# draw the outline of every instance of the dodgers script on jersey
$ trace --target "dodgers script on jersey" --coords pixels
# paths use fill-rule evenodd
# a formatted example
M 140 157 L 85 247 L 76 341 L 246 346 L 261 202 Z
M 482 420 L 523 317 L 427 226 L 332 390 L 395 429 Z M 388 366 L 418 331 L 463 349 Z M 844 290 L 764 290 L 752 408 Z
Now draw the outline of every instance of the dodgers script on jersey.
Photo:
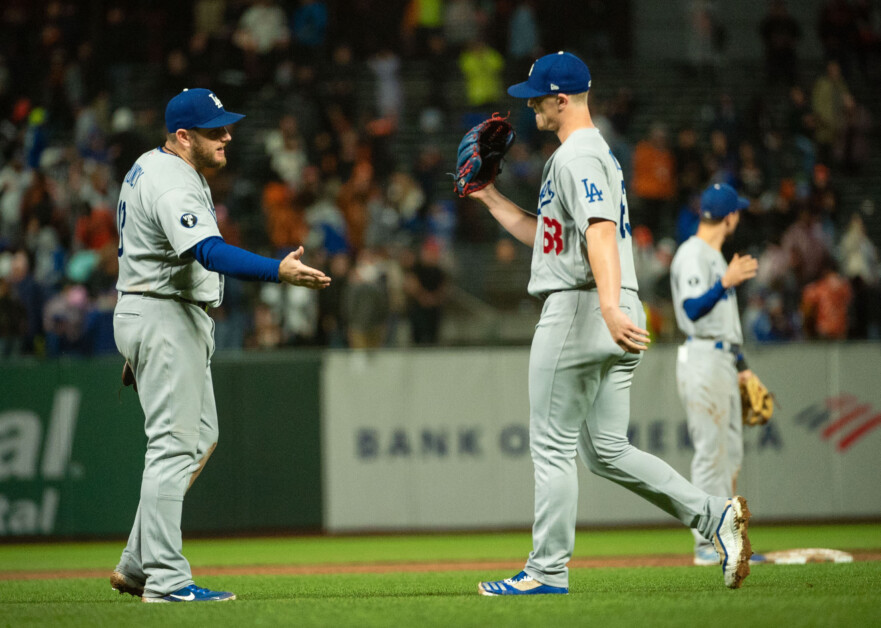
M 588 261 L 585 232 L 592 217 L 613 221 L 617 226 L 622 288 L 638 290 L 633 258 L 627 199 L 622 169 L 597 128 L 585 128 L 574 131 L 554 153 L 545 165 L 537 210 L 539 222 L 534 247 L 528 291 L 531 295 L 542 298 L 555 291 L 596 288 L 595 282 Z
M 675 255 L 671 267 L 671 283 L 675 315 L 680 329 L 688 335 L 697 338 L 706 338 L 725 341 L 739 346 L 743 342 L 742 331 L 735 290 L 732 286 L 707 314 L 695 321 L 690 320 L 683 307 L 684 300 L 698 297 L 707 292 L 725 273 L 728 266 L 721 252 L 715 250 L 706 242 L 696 236 L 692 236 L 680 246 Z
M 117 209 L 119 272 L 117 290 L 121 292 L 148 292 L 166 295 L 175 295 L 195 301 L 204 301 L 215 307 L 221 303 L 223 292 L 223 279 L 221 275 L 207 270 L 187 253 L 194 245 L 208 237 L 220 236 L 210 190 L 204 177 L 178 156 L 158 148 L 144 154 L 136 161 L 123 182 Z

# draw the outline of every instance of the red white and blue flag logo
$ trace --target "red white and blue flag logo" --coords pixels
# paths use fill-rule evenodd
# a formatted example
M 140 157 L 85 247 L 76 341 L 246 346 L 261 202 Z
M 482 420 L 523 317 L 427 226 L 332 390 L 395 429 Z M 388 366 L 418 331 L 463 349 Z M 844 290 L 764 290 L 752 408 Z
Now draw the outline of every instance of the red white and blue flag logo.
M 870 404 L 849 393 L 844 393 L 838 396 L 830 397 L 799 412 L 795 418 L 796 423 L 806 426 L 810 431 L 818 431 L 823 440 L 834 443 L 838 451 L 844 452 L 881 425 L 881 412 Z

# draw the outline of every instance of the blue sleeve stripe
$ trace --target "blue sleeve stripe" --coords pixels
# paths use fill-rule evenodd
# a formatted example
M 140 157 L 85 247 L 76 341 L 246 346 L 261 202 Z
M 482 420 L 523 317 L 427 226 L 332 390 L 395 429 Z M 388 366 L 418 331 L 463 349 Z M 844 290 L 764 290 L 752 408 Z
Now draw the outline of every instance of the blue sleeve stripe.
M 254 281 L 279 282 L 279 271 L 280 261 L 264 257 L 226 243 L 219 236 L 212 236 L 201 241 L 193 247 L 192 252 L 197 261 L 209 270 L 240 279 Z
M 687 299 L 683 302 L 683 307 L 688 318 L 692 321 L 696 321 L 710 312 L 715 305 L 723 296 L 725 292 L 720 278 L 708 291 L 698 297 Z

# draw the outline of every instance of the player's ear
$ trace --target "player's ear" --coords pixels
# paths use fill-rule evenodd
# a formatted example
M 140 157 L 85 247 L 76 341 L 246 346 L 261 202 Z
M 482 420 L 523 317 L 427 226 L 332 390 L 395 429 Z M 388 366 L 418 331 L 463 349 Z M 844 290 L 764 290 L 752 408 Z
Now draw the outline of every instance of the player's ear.
M 185 129 L 178 129 L 175 133 L 176 138 L 177 142 L 187 146 L 190 144 L 190 132 Z

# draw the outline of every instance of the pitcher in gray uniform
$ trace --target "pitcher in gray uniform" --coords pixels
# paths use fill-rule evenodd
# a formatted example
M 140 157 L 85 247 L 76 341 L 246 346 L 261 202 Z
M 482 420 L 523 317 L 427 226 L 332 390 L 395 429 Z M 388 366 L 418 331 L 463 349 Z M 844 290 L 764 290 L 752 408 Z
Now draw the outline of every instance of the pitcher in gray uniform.
M 515 238 L 534 248 L 528 293 L 544 301 L 531 349 L 529 369 L 530 449 L 534 465 L 535 493 L 533 548 L 523 571 L 509 579 L 478 584 L 482 595 L 567 594 L 569 583 L 567 564 L 573 552 L 578 494 L 576 456 L 580 456 L 590 470 L 641 495 L 709 539 L 716 539 L 728 559 L 722 568 L 726 585 L 736 589 L 749 572 L 748 511 L 745 500 L 726 491 L 713 496 L 691 484 L 663 461 L 631 446 L 627 438 L 632 378 L 648 342 L 644 310 L 637 293 L 626 192 L 622 169 L 590 117 L 587 98 L 591 80 L 587 66 L 573 54 L 561 52 L 537 59 L 527 80 L 508 89 L 510 96 L 527 99 L 539 130 L 553 131 L 562 143 L 545 166 L 535 215 L 527 212 L 502 195 L 493 184 L 473 194 Z
M 734 491 L 743 456 L 741 401 L 737 378 L 749 376 L 750 372 L 740 350 L 743 340 L 735 287 L 757 274 L 757 261 L 749 255 L 737 255 L 727 264 L 721 252 L 723 242 L 734 233 L 739 222 L 739 211 L 749 206 L 749 201 L 741 197 L 728 184 L 713 184 L 702 193 L 700 204 L 700 221 L 697 233 L 679 247 L 672 262 L 671 279 L 674 309 L 678 327 L 688 338 L 679 349 L 676 374 L 678 392 L 686 412 L 689 434 L 695 450 L 691 468 L 691 483 L 712 494 L 724 494 Z M 713 565 L 719 563 L 719 557 L 711 542 L 695 532 L 694 564 Z
M 138 508 L 127 545 L 110 579 L 113 589 L 141 597 L 144 602 L 196 602 L 233 600 L 233 593 L 208 590 L 194 585 L 189 564 L 182 553 L 181 518 L 183 497 L 204 466 L 218 441 L 218 424 L 210 366 L 214 345 L 214 323 L 207 312 L 221 303 L 225 275 L 251 280 L 283 282 L 315 289 L 326 287 L 331 281 L 324 273 L 301 263 L 302 247 L 281 261 L 262 257 L 224 243 L 218 228 L 211 193 L 203 172 L 226 165 L 226 146 L 231 141 L 230 126 L 245 116 L 225 111 L 219 98 L 207 89 L 185 90 L 170 100 L 166 109 L 167 137 L 163 145 L 140 156 L 124 179 L 117 208 L 119 275 L 117 285 L 119 300 L 114 312 L 114 331 L 117 347 L 126 360 L 123 381 L 134 380 L 144 414 L 147 447 Z

